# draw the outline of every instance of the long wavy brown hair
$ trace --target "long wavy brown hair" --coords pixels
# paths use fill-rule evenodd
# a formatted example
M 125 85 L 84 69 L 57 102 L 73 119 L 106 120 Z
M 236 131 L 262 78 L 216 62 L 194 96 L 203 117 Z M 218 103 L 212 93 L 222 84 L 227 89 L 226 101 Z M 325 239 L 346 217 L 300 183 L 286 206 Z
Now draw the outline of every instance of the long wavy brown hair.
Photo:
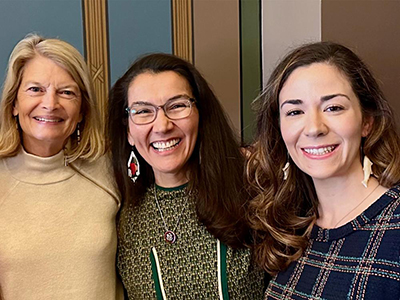
M 148 72 L 155 74 L 167 71 L 172 71 L 186 79 L 192 90 L 199 116 L 198 136 L 195 148 L 188 162 L 189 170 L 189 181 L 188 190 L 198 195 L 196 205 L 198 218 L 206 227 L 209 232 L 231 247 L 242 247 L 246 244 L 249 233 L 245 217 L 245 207 L 248 199 L 247 192 L 243 187 L 244 158 L 240 150 L 238 142 L 231 127 L 230 122 L 217 98 L 204 78 L 191 63 L 172 55 L 159 53 L 144 56 L 135 61 L 122 77 L 118 80 L 110 91 L 108 117 L 108 137 L 111 144 L 112 159 L 114 172 L 124 205 L 129 203 L 135 206 L 140 204 L 146 191 L 154 182 L 154 175 L 151 167 L 135 149 L 135 152 L 140 164 L 141 174 L 134 184 L 127 175 L 127 163 L 132 147 L 128 142 L 128 115 L 125 110 L 128 106 L 128 90 L 131 83 L 138 75 Z
M 373 118 L 373 125 L 370 134 L 361 141 L 363 146 L 363 153 L 369 157 L 373 163 L 373 172 L 380 184 L 389 188 L 400 181 L 400 142 L 392 111 L 375 78 L 362 60 L 349 49 L 339 44 L 328 42 L 320 42 L 301 46 L 291 52 L 280 62 L 271 75 L 265 88 L 258 99 L 254 103 L 254 107 L 257 113 L 257 135 L 246 165 L 246 178 L 248 182 L 250 191 L 254 197 L 250 203 L 248 218 L 251 225 L 254 230 L 254 251 L 257 262 L 269 273 L 273 274 L 285 268 L 293 261 L 300 257 L 308 244 L 308 238 L 315 221 L 318 217 L 318 200 L 314 186 L 310 177 L 299 169 L 290 159 L 280 131 L 279 108 L 279 94 L 285 82 L 295 69 L 315 63 L 326 63 L 336 67 L 349 81 L 353 90 L 360 102 L 363 118 Z M 284 181 L 282 169 L 289 159 L 290 165 L 288 178 Z

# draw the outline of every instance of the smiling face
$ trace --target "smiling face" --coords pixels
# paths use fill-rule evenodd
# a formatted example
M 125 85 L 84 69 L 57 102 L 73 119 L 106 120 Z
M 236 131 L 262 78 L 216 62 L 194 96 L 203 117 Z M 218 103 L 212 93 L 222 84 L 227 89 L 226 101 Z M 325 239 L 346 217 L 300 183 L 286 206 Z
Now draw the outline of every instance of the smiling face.
M 314 181 L 355 174 L 362 177 L 362 169 L 360 159 L 360 148 L 361 138 L 368 134 L 372 125 L 372 121 L 364 122 L 358 98 L 354 93 L 348 80 L 337 68 L 326 63 L 314 63 L 310 65 L 297 68 L 287 79 L 279 95 L 280 117 L 280 127 L 282 136 L 291 157 L 297 166 L 304 172 L 312 177 Z
M 159 109 L 155 120 L 151 124 L 140 125 L 134 124 L 129 117 L 129 129 L 128 138 L 131 145 L 135 145 L 137 150 L 144 159 L 153 169 L 156 183 L 165 187 L 173 187 L 187 182 L 187 163 L 192 154 L 195 147 L 198 132 L 199 116 L 197 108 L 193 104 L 191 113 L 187 118 L 176 120 L 171 120 L 166 117 L 162 109 Z M 185 78 L 172 71 L 167 71 L 156 74 L 150 73 L 143 73 L 134 78 L 130 85 L 128 92 L 128 103 L 129 107 L 138 102 L 145 102 L 158 106 L 164 105 L 170 99 L 180 95 L 184 95 L 192 98 L 193 96 L 189 84 Z
M 65 144 L 68 138 L 75 130 L 77 123 L 82 120 L 80 114 L 81 104 L 81 97 L 79 87 L 66 70 L 62 68 L 49 59 L 41 56 L 37 56 L 25 64 L 13 111 L 13 115 L 18 116 L 20 125 L 22 132 L 22 138 L 24 147 L 27 152 L 40 156 L 50 156 L 59 152 Z

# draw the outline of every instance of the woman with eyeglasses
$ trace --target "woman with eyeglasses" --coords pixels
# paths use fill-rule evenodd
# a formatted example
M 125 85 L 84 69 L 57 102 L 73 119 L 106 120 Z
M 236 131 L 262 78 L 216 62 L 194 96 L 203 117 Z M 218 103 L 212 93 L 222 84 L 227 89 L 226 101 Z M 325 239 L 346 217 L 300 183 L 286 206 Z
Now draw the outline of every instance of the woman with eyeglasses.
M 227 118 L 219 102 L 203 77 L 190 63 L 169 54 L 153 54 L 139 58 L 116 83 L 110 92 L 108 133 L 110 138 L 114 171 L 123 202 L 123 207 L 119 222 L 118 268 L 128 295 L 129 299 L 261 299 L 263 292 L 263 273 L 251 264 L 249 251 L 245 246 L 249 241 L 248 229 L 244 220 L 246 205 L 246 195 L 242 188 L 243 184 L 244 159 Z

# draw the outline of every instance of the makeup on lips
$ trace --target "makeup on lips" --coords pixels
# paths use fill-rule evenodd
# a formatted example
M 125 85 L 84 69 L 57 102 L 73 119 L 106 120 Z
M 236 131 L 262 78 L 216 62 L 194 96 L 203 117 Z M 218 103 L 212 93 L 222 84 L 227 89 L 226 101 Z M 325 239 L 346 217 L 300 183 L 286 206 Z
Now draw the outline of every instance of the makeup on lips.
M 301 149 L 305 156 L 312 158 L 318 158 L 316 159 L 322 158 L 326 158 L 332 155 L 339 145 L 335 144 L 331 145 L 323 146 L 319 146 L 315 147 L 316 146 L 310 147 L 302 147 Z
M 165 141 L 156 141 L 151 143 L 152 148 L 156 151 L 159 152 L 164 152 L 168 151 L 173 150 L 178 146 L 180 145 L 181 139 L 179 138 L 175 138 L 177 139 L 172 139 Z
M 58 124 L 64 121 L 64 119 L 59 117 L 53 116 L 34 116 L 33 119 L 34 119 L 40 123 L 43 124 Z

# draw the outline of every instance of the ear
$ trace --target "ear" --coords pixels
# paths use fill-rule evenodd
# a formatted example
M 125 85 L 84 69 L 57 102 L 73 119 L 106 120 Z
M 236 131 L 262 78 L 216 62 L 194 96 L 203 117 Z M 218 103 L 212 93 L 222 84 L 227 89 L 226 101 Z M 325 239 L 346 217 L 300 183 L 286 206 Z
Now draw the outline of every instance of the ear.
M 368 136 L 372 129 L 372 128 L 374 121 L 373 117 L 371 116 L 369 116 L 364 118 L 362 132 L 362 137 L 364 137 Z
M 18 109 L 15 105 L 15 104 L 14 102 L 13 108 L 13 112 L 12 112 L 14 117 L 16 117 L 19 113 Z
M 128 141 L 131 146 L 134 146 L 135 143 L 134 142 L 133 136 L 131 134 L 128 128 L 128 132 L 127 135 Z

